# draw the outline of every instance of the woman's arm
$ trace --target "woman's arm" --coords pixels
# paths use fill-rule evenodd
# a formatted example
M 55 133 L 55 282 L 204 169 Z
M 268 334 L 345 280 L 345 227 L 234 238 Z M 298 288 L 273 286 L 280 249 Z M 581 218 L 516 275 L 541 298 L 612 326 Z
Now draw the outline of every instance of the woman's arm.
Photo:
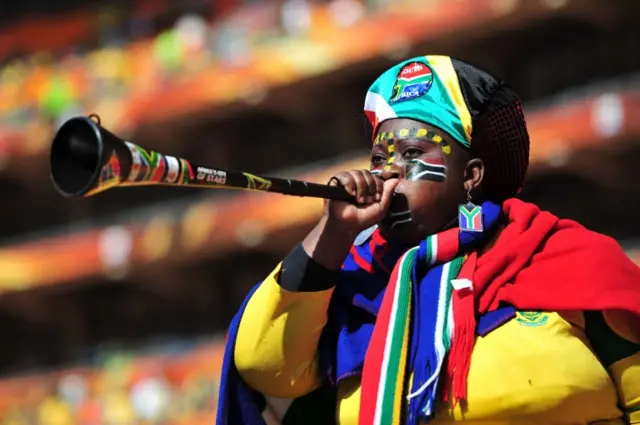
M 596 311 L 594 312 L 585 312 L 585 328 L 586 334 L 600 360 L 608 370 L 617 388 L 620 402 L 620 407 L 625 413 L 627 420 L 630 424 L 640 424 L 640 317 L 624 311 L 612 311 L 602 312 Z
M 317 347 L 323 329 L 327 321 L 327 309 L 342 264 L 348 254 L 357 233 L 377 223 L 387 214 L 398 179 L 384 180 L 374 176 L 367 170 L 340 172 L 330 180 L 330 184 L 341 186 L 358 200 L 358 205 L 336 201 L 326 201 L 322 219 L 297 248 L 293 250 L 259 287 L 249 300 L 240 322 L 234 353 L 236 366 L 241 376 L 249 386 L 269 396 L 281 398 L 299 397 L 313 391 L 320 383 Z
M 260 286 L 249 301 L 240 322 L 234 353 L 236 366 L 241 376 L 249 386 L 267 395 L 282 398 L 300 397 L 314 390 L 320 383 L 317 349 L 320 336 L 327 320 L 327 310 L 340 267 L 351 246 L 352 240 L 351 235 L 331 226 L 323 219 L 301 244 L 296 247 Z

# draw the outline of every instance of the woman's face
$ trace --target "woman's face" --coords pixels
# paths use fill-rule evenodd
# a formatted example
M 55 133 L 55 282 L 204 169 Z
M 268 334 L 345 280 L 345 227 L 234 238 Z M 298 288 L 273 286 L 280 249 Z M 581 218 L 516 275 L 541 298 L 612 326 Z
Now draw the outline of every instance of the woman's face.
M 444 132 L 436 128 L 414 120 L 406 119 L 395 119 L 382 122 L 376 134 L 371 153 L 371 172 L 385 179 L 396 178 L 400 179 L 389 215 L 380 225 L 381 231 L 386 238 L 405 244 L 417 244 L 427 236 L 439 231 L 451 224 L 457 217 L 458 205 L 466 201 L 466 192 L 478 185 L 482 177 L 482 162 L 478 160 L 471 160 L 471 154 Z

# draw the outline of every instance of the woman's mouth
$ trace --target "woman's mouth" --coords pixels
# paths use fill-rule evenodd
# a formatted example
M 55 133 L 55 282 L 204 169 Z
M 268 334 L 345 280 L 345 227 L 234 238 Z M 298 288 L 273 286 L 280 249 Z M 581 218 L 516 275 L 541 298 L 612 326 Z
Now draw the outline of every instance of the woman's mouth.
M 406 196 L 399 192 L 395 192 L 392 199 L 388 214 L 383 220 L 384 226 L 392 229 L 397 226 L 409 223 L 412 221 L 411 214 Z

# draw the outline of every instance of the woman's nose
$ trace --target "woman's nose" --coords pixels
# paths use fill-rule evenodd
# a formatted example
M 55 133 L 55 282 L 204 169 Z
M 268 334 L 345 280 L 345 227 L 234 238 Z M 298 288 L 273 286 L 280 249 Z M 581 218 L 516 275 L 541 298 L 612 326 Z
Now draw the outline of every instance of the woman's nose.
M 395 162 L 391 164 L 388 164 L 384 167 L 380 176 L 383 180 L 398 179 L 402 177 L 404 173 L 402 172 L 404 171 L 400 165 Z

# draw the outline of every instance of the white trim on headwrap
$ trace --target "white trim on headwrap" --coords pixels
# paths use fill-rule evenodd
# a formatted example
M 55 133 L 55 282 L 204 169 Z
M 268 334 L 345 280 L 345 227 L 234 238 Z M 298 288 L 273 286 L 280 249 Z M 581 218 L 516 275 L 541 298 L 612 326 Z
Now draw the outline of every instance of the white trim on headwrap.
M 394 110 L 388 103 L 379 93 L 368 91 L 365 100 L 364 111 L 373 127 L 374 132 L 376 131 L 379 124 L 387 119 L 396 118 L 397 114 Z
M 472 131 L 472 118 L 464 96 L 462 93 L 458 75 L 451 58 L 439 56 L 422 56 L 404 61 L 387 70 L 375 80 L 368 90 L 365 100 L 365 113 L 373 126 L 373 137 L 383 121 L 395 118 L 404 118 L 418 121 L 433 126 L 446 133 L 466 148 L 470 147 L 470 135 Z

